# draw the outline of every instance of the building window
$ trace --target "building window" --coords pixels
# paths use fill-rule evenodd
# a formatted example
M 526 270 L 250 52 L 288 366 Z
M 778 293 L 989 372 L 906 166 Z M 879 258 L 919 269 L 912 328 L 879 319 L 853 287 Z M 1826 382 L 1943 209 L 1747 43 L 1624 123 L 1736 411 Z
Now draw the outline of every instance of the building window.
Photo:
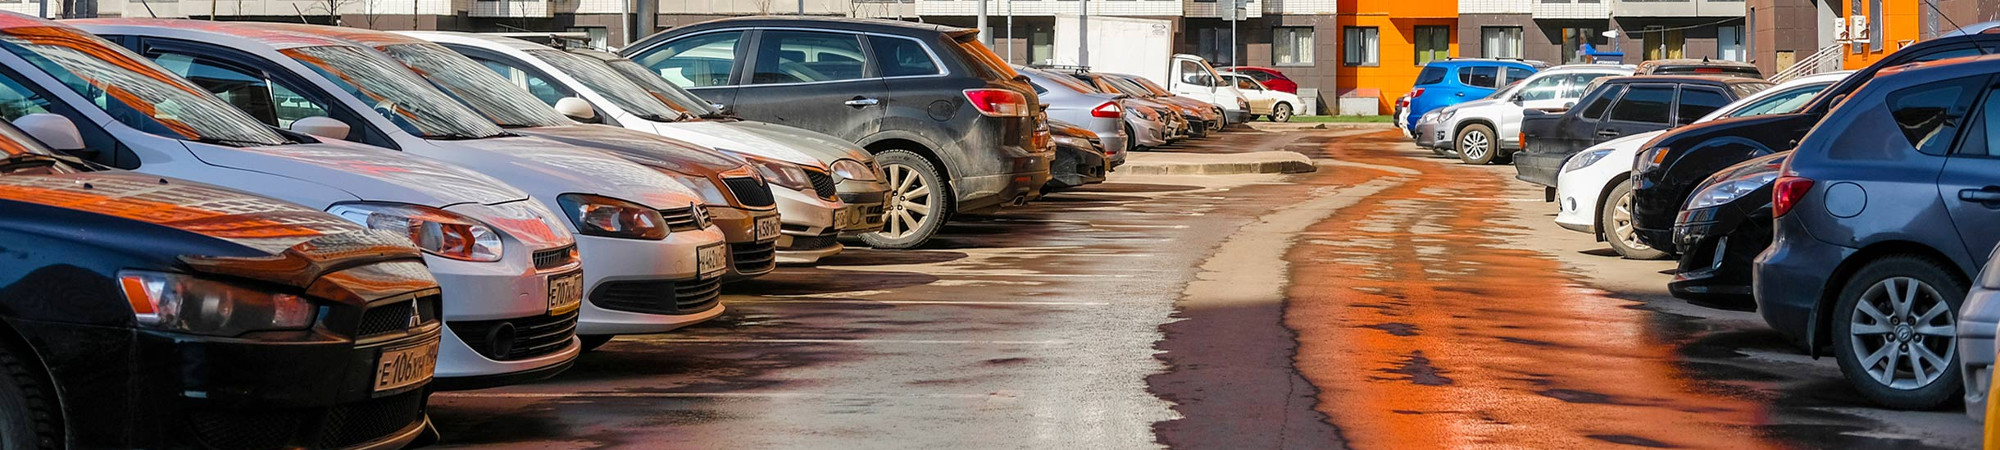
M 1378 29 L 1374 27 L 1346 27 L 1344 31 L 1345 43 L 1343 55 L 1343 64 L 1350 66 L 1380 66 L 1379 51 Z
M 1053 30 L 1049 28 L 1038 28 L 1030 28 L 1028 40 L 1028 55 L 1030 64 L 1053 64 Z
M 1747 61 L 1744 32 L 1745 28 L 1741 26 L 1718 26 L 1717 31 L 1717 53 L 1720 59 L 1734 61 Z
M 1420 66 L 1435 60 L 1441 60 L 1449 58 L 1450 26 L 1415 26 L 1415 38 L 1416 64 Z
M 1197 30 L 1197 54 L 1217 66 L 1230 66 L 1237 65 L 1232 59 L 1231 45 L 1236 43 L 1231 37 L 1229 28 L 1224 27 L 1220 28 L 1204 28 Z
M 1518 59 L 1522 57 L 1523 51 L 1523 29 L 1519 27 L 1482 27 L 1482 56 L 1488 58 L 1507 58 Z
M 1593 59 L 1587 53 L 1612 51 L 1601 47 L 1606 44 L 1597 28 L 1564 28 L 1560 29 L 1562 39 L 1561 43 L 1562 55 L 1568 62 L 1577 63 L 1588 63 Z
M 1685 44 L 1682 30 L 1676 29 L 1669 30 L 1659 26 L 1651 26 L 1641 31 L 1645 60 L 1668 59 L 1683 58 Z
M 1314 61 L 1314 29 L 1309 27 L 1276 27 L 1274 31 L 1274 37 L 1272 45 L 1273 53 L 1272 59 L 1276 65 L 1312 65 Z

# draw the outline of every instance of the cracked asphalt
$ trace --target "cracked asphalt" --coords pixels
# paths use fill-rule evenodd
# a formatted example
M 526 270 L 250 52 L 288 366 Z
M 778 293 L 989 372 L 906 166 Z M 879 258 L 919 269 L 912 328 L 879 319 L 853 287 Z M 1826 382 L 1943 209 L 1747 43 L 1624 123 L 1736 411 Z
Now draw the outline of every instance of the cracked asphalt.
M 1288 150 L 1312 156 L 1320 172 L 1300 175 L 1114 176 L 1111 182 L 1053 196 L 1027 207 L 958 219 L 932 246 L 912 251 L 850 250 L 813 267 L 786 267 L 767 277 L 727 286 L 722 318 L 670 334 L 622 337 L 579 360 L 575 368 L 544 383 L 433 395 L 431 413 L 449 448 L 1458 448 L 1462 447 L 1975 448 L 1979 429 L 1956 409 L 1902 413 L 1871 408 L 1843 383 L 1831 359 L 1813 360 L 1785 344 L 1753 314 L 1694 307 L 1665 294 L 1671 261 L 1623 261 L 1589 236 L 1556 228 L 1539 189 L 1513 180 L 1511 166 L 1467 167 L 1412 147 L 1393 132 L 1376 129 L 1244 130 L 1160 151 L 1219 153 Z

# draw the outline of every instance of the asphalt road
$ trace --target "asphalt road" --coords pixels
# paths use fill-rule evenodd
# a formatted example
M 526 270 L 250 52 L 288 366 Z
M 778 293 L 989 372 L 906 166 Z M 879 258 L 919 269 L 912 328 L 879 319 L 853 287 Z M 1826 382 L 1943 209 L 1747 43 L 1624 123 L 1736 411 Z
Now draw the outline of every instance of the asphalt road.
M 1304 129 L 1279 132 L 1242 131 L 1164 151 L 1222 153 L 1289 149 L 1314 157 L 1321 171 L 1305 175 L 1129 176 L 992 215 L 964 217 L 927 249 L 895 252 L 854 249 L 814 267 L 788 267 L 761 279 L 729 286 L 721 319 L 665 335 L 623 337 L 580 359 L 575 369 L 540 384 L 435 394 L 431 413 L 449 446 L 493 448 L 1158 448 L 1713 447 L 1974 448 L 1979 428 L 1957 411 L 1893 412 L 1869 407 L 1841 381 L 1831 359 L 1812 360 L 1780 342 L 1756 315 L 1694 307 L 1665 295 L 1670 262 L 1620 260 L 1588 236 L 1556 228 L 1539 190 L 1511 179 L 1512 167 L 1471 167 L 1429 156 L 1388 132 Z

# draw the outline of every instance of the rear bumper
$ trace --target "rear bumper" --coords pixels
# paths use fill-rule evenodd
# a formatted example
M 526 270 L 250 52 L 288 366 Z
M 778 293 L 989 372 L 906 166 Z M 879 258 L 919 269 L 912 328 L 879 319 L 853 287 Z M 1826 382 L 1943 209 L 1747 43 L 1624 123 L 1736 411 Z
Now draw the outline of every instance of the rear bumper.
M 1052 176 L 1050 170 L 1054 152 L 1031 153 L 1019 148 L 1009 148 L 1002 153 L 1015 155 L 1004 160 L 1007 170 L 1000 174 L 981 176 L 969 176 L 954 181 L 953 186 L 958 195 L 956 208 L 958 212 L 976 212 L 1020 204 L 1038 197 L 1042 186 L 1048 182 Z
M 1752 275 L 1752 288 L 1758 312 L 1769 326 L 1801 345 L 1808 344 L 1810 324 L 1833 269 L 1855 253 L 1856 249 L 1828 244 L 1811 237 L 1800 225 L 1779 220 L 1773 244 L 1761 253 L 1754 263 Z M 1826 330 L 1816 330 L 1823 334 Z
M 1048 186 L 1056 188 L 1069 188 L 1104 182 L 1109 166 L 1103 154 L 1095 151 L 1061 147 L 1058 151 L 1057 165 L 1051 168 L 1052 178 Z
M 1524 181 L 1550 187 L 1555 187 L 1560 168 L 1570 155 L 1566 154 L 1522 153 L 1515 153 L 1513 157 L 1518 179 Z

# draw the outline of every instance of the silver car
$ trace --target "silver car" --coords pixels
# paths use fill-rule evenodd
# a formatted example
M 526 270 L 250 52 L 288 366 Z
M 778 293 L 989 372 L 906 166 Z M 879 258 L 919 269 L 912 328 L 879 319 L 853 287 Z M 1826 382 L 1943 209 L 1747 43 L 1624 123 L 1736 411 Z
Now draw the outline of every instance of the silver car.
M 1083 128 L 1097 134 L 1100 144 L 1107 148 L 1127 150 L 1132 143 L 1126 127 L 1124 106 L 1118 101 L 1119 95 L 1100 93 L 1071 77 L 1016 65 L 1015 70 L 1029 79 L 1041 101 L 1048 105 L 1046 112 L 1050 119 Z
M 1993 369 L 1996 359 L 1996 326 L 2000 326 L 2000 257 L 1989 257 L 1986 264 L 1974 281 L 1964 301 L 1955 330 L 1964 384 L 1964 402 L 1967 414 L 1976 420 L 1984 419 Z M 1996 248 L 1996 256 L 2000 256 L 2000 248 Z

